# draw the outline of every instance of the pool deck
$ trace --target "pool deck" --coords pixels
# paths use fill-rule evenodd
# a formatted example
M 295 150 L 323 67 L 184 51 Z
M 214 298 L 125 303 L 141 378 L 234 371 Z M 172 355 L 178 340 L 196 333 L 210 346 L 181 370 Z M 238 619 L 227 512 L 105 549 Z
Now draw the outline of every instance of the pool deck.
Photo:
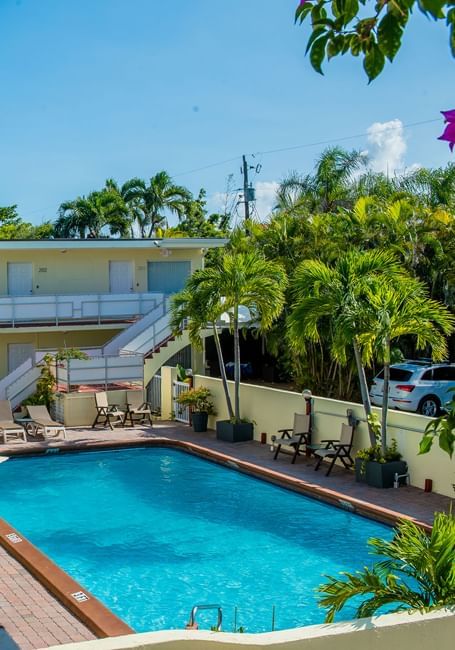
M 172 422 L 156 422 L 153 427 L 118 428 L 113 431 L 85 428 L 67 429 L 67 440 L 51 438 L 45 440 L 29 437 L 28 442 L 12 441 L 0 447 L 0 455 L 23 451 L 38 452 L 55 447 L 89 449 L 92 445 L 113 444 L 140 444 L 159 439 L 196 445 L 200 449 L 215 454 L 220 461 L 236 460 L 246 468 L 257 468 L 257 476 L 269 474 L 279 483 L 285 484 L 287 479 L 293 487 L 305 492 L 318 491 L 339 500 L 345 498 L 353 502 L 370 504 L 386 515 L 392 511 L 428 524 L 432 523 L 434 511 L 448 510 L 452 500 L 446 497 L 408 486 L 397 489 L 380 490 L 356 483 L 352 472 L 336 467 L 329 477 L 325 476 L 324 468 L 314 472 L 314 460 L 302 456 L 298 457 L 296 464 L 292 466 L 290 456 L 281 453 L 275 462 L 269 446 L 253 442 L 232 444 L 216 440 L 214 432 L 196 434 L 187 426 Z M 95 638 L 94 634 L 61 604 L 17 561 L 0 547 L 0 623 L 20 649 L 29 650 Z

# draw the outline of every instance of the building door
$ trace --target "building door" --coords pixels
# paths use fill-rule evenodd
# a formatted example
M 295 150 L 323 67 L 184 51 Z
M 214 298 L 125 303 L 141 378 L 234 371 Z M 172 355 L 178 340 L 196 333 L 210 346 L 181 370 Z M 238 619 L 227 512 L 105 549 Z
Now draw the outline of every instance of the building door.
M 8 344 L 8 372 L 11 372 L 18 367 L 28 359 L 34 356 L 34 345 L 29 343 L 16 343 L 14 344 Z
M 184 287 L 186 280 L 191 275 L 191 263 L 188 261 L 162 261 L 158 262 L 148 262 L 148 291 L 167 294 L 172 294 L 178 292 Z
M 28 295 L 33 293 L 33 278 L 32 263 L 8 263 L 7 268 L 8 292 L 9 295 Z
M 109 275 L 110 293 L 129 293 L 133 291 L 133 266 L 131 261 L 109 261 Z

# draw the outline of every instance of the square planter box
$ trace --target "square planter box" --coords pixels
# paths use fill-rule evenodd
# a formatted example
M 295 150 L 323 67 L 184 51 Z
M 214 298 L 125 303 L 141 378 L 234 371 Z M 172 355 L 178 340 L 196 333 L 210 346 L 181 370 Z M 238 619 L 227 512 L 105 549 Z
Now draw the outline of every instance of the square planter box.
M 253 423 L 239 423 L 235 424 L 228 421 L 216 421 L 216 439 L 231 442 L 240 442 L 253 440 Z
M 365 483 L 370 486 L 380 488 L 392 488 L 393 486 L 396 473 L 400 475 L 407 473 L 407 465 L 405 461 L 393 461 L 385 463 L 380 463 L 372 461 L 365 462 L 361 459 L 355 458 L 355 469 L 356 481 Z M 404 478 L 399 482 L 404 484 Z

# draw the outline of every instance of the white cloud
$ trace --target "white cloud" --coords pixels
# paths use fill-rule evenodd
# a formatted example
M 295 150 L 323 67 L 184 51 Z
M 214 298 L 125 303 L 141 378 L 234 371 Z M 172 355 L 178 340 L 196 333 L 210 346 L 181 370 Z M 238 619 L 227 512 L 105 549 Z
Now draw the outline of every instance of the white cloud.
M 226 204 L 227 194 L 224 192 L 216 192 L 207 198 L 207 206 L 208 213 L 224 213 L 225 208 Z
M 275 206 L 277 201 L 276 198 L 276 194 L 279 187 L 279 183 L 275 181 L 260 181 L 255 184 L 256 192 L 256 202 L 255 206 L 256 210 L 256 217 L 261 221 L 265 221 Z
M 403 128 L 403 123 L 398 118 L 390 121 L 381 123 L 379 122 L 373 123 L 367 130 L 368 135 L 367 139 L 370 146 L 369 153 L 370 158 L 369 163 L 373 171 L 380 172 L 391 175 L 402 172 L 405 166 L 404 157 L 407 149 L 407 145 L 404 137 Z

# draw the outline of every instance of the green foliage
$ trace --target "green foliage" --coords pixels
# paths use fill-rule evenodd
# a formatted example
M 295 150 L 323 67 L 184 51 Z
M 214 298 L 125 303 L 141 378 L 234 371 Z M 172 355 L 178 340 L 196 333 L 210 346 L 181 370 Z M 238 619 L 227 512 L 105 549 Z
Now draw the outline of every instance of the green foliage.
M 307 48 L 312 66 L 318 72 L 322 74 L 322 63 L 327 59 L 350 52 L 354 56 L 362 55 L 364 69 L 370 82 L 382 72 L 386 57 L 391 63 L 400 49 L 405 29 L 413 9 L 417 6 L 422 12 L 436 21 L 445 21 L 449 31 L 449 43 L 452 56 L 455 56 L 455 10 L 452 0 L 392 0 L 394 2 L 361 0 L 308 0 L 300 3 L 295 12 L 295 21 L 301 23 L 310 23 L 312 30 L 307 43 Z
M 50 354 L 46 354 L 39 365 L 41 365 L 41 373 L 37 383 L 37 388 L 35 393 L 27 399 L 23 401 L 22 405 L 44 405 L 49 409 L 55 398 L 54 394 L 56 385 L 56 380 L 52 371 L 52 366 L 60 361 L 67 361 L 70 359 L 78 359 L 85 360 L 89 358 L 87 354 L 76 348 L 61 348 L 54 356 Z
M 318 588 L 321 595 L 319 605 L 327 609 L 326 622 L 333 622 L 335 615 L 354 597 L 361 598 L 362 602 L 357 608 L 356 616 L 360 618 L 372 616 L 386 606 L 389 612 L 411 609 L 427 611 L 435 608 L 455 605 L 455 517 L 450 513 L 436 513 L 431 533 L 427 533 L 420 527 L 410 521 L 404 521 L 399 524 L 392 540 L 372 539 L 368 542 L 373 555 L 383 558 L 371 567 L 355 573 L 342 572 L 340 577 L 327 577 L 329 581 Z
M 253 322 L 259 331 L 267 331 L 281 312 L 285 301 L 286 275 L 281 265 L 275 261 L 268 261 L 250 246 L 248 252 L 232 250 L 223 251 L 208 267 L 196 271 L 188 280 L 183 291 L 173 297 L 171 308 L 171 327 L 174 333 L 178 335 L 185 320 L 189 318 L 188 327 L 190 339 L 194 344 L 201 344 L 201 330 L 209 326 L 213 327 L 221 369 L 224 365 L 215 323 L 223 316 L 229 320 L 229 326 L 234 336 L 235 390 L 235 405 L 233 410 L 226 384 L 226 379 L 223 375 L 226 400 L 230 417 L 234 416 L 236 421 L 240 421 L 239 389 L 240 379 L 240 357 L 239 332 L 242 326 L 239 320 L 239 310 L 241 306 L 249 309 Z
M 0 240 L 33 239 L 48 239 L 53 233 L 53 225 L 49 222 L 45 222 L 37 226 L 27 222 L 23 221 L 17 212 L 17 206 L 13 205 L 8 207 L 0 207 Z
M 168 228 L 164 233 L 166 237 L 196 237 L 207 238 L 220 237 L 227 234 L 229 223 L 229 215 L 212 214 L 208 216 L 206 208 L 206 194 L 205 190 L 201 189 L 197 198 L 188 200 L 184 215 L 180 218 L 178 226 L 172 228 Z
M 429 452 L 432 447 L 435 438 L 437 438 L 440 448 L 452 458 L 455 448 L 455 395 L 449 406 L 447 414 L 441 416 L 431 421 L 427 426 L 419 447 L 419 454 L 424 454 Z
M 182 405 L 190 407 L 194 412 L 205 412 L 211 415 L 216 415 L 213 401 L 210 399 L 211 395 L 211 391 L 207 388 L 202 386 L 198 388 L 192 388 L 187 391 L 182 392 L 177 398 L 177 402 Z
M 36 392 L 22 403 L 24 405 L 44 405 L 49 409 L 51 404 L 54 399 L 54 393 L 56 381 L 51 369 L 54 359 L 52 355 L 48 354 L 43 357 L 41 364 L 41 373 L 37 383 Z
M 87 360 L 91 357 L 82 351 L 77 348 L 71 347 L 73 348 L 65 348 L 59 349 L 55 356 L 55 362 L 63 361 L 67 361 L 71 359 Z
M 181 382 L 186 382 L 184 381 L 188 379 L 188 376 L 185 369 L 181 364 L 177 363 L 176 368 L 177 380 Z
M 398 449 L 396 439 L 392 439 L 390 445 L 383 449 L 381 442 L 381 423 L 376 413 L 371 413 L 368 417 L 370 428 L 374 435 L 376 440 L 376 444 L 366 448 L 358 450 L 355 457 L 362 460 L 362 473 L 365 473 L 365 463 L 371 461 L 383 464 L 387 462 L 396 461 L 400 460 L 402 456 Z

